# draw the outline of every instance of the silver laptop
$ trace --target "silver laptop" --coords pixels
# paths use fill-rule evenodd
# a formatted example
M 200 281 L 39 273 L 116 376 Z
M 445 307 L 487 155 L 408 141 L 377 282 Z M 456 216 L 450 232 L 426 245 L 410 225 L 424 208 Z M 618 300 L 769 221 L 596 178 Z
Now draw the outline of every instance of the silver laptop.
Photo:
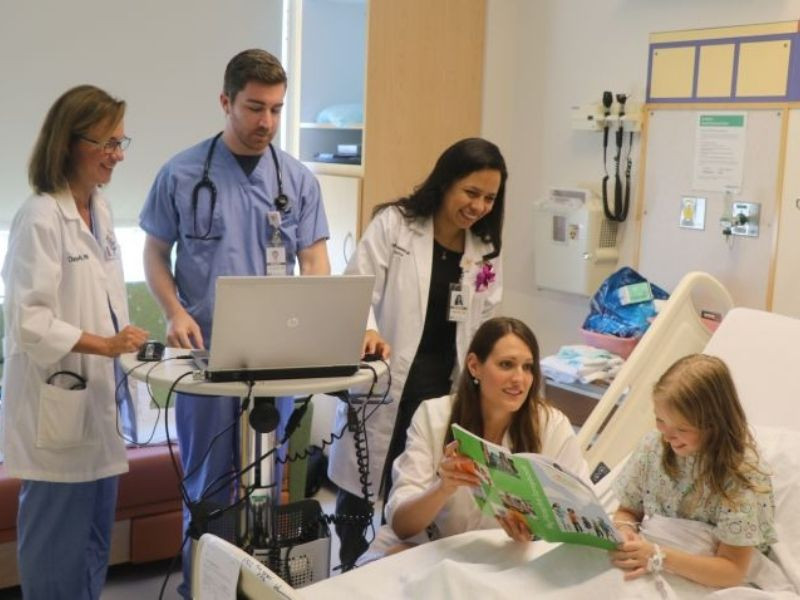
M 265 276 L 259 277 L 219 277 L 216 282 L 216 294 L 209 352 L 195 351 L 195 363 L 209 381 L 245 381 L 344 376 L 352 375 L 358 368 L 374 280 L 373 276 Z

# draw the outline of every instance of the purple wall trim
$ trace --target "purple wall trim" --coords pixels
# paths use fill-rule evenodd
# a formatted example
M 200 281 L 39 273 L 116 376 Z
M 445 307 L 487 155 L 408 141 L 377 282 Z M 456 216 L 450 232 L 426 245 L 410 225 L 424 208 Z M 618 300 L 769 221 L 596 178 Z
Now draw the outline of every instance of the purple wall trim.
M 786 96 L 753 96 L 732 98 L 725 96 L 723 97 L 683 98 L 657 98 L 653 100 L 648 99 L 648 103 L 659 104 L 684 104 L 723 103 L 760 103 L 783 102 L 789 101 Z
M 787 96 L 787 100 L 794 101 L 800 100 L 800 33 L 797 36 L 793 37 L 790 55 Z
M 692 92 L 691 96 L 696 98 L 697 94 L 699 75 L 700 53 L 701 46 L 695 46 L 694 59 L 693 73 Z
M 734 52 L 732 70 L 731 86 L 730 95 L 731 99 L 735 101 L 735 96 L 738 80 L 738 70 L 740 54 L 740 44 L 737 43 L 734 47 Z
M 650 48 L 658 48 L 681 47 L 693 45 L 720 45 L 733 43 L 766 41 L 790 39 L 800 35 L 800 33 L 783 33 L 779 34 L 774 34 L 754 36 L 734 37 L 713 39 L 709 40 L 694 40 L 679 42 L 666 42 L 650 44 Z
M 697 40 L 681 42 L 669 42 L 650 44 L 648 53 L 646 102 L 651 103 L 700 103 L 729 102 L 740 103 L 794 101 L 800 100 L 800 33 L 791 33 L 741 37 L 734 37 L 709 40 Z M 740 43 L 745 42 L 774 41 L 777 40 L 788 40 L 791 44 L 787 90 L 786 96 L 734 97 L 737 83 Z M 650 91 L 652 75 L 654 52 L 660 48 L 694 47 L 695 51 L 692 90 L 692 96 L 688 98 L 652 98 Z M 705 46 L 720 45 L 734 44 L 733 72 L 732 76 L 730 96 L 697 98 L 697 93 L 700 47 Z

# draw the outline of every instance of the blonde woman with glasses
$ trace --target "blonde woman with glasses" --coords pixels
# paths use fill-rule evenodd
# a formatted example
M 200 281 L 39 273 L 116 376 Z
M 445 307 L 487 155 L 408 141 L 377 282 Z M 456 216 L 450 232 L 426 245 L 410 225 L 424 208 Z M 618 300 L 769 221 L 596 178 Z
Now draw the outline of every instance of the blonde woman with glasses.
M 100 191 L 110 180 L 130 141 L 124 131 L 125 103 L 92 86 L 84 85 L 67 90 L 50 108 L 36 142 L 29 166 L 29 178 L 34 193 L 21 206 L 13 221 L 2 275 L 5 285 L 6 360 L 2 390 L 3 449 L 7 474 L 22 479 L 18 519 L 18 554 L 21 585 L 25 600 L 99 599 L 106 573 L 116 501 L 118 475 L 128 470 L 125 445 L 116 428 L 116 407 L 131 400 L 116 358 L 141 346 L 148 333 L 128 324 L 128 312 L 119 245 L 115 238 L 110 207 Z

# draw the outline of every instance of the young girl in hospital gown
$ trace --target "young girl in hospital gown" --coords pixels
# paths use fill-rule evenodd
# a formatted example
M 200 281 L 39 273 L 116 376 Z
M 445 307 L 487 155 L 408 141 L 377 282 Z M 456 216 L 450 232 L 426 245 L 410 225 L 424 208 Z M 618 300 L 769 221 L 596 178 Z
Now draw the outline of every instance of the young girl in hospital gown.
M 615 484 L 620 504 L 614 520 L 626 540 L 618 550 L 611 553 L 613 563 L 625 571 L 625 579 L 635 578 L 647 572 L 669 571 L 701 584 L 716 587 L 730 587 L 742 584 L 754 555 L 776 541 L 773 523 L 774 504 L 769 470 L 760 460 L 730 373 L 724 362 L 715 357 L 698 354 L 682 358 L 669 368 L 655 385 L 653 395 L 657 431 L 646 435 Z M 691 553 L 649 541 L 647 531 L 657 529 L 674 533 L 685 529 L 692 536 L 708 536 L 711 544 L 707 553 Z M 641 521 L 643 534 L 638 533 Z

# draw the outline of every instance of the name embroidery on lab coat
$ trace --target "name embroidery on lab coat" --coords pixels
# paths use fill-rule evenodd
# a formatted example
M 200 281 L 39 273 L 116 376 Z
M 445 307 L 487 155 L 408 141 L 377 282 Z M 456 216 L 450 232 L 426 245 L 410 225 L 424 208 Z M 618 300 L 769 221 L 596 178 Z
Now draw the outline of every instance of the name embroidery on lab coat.
M 86 260 L 90 259 L 89 258 L 88 254 L 80 254 L 78 255 L 67 255 L 67 262 L 70 263 L 80 262 Z

